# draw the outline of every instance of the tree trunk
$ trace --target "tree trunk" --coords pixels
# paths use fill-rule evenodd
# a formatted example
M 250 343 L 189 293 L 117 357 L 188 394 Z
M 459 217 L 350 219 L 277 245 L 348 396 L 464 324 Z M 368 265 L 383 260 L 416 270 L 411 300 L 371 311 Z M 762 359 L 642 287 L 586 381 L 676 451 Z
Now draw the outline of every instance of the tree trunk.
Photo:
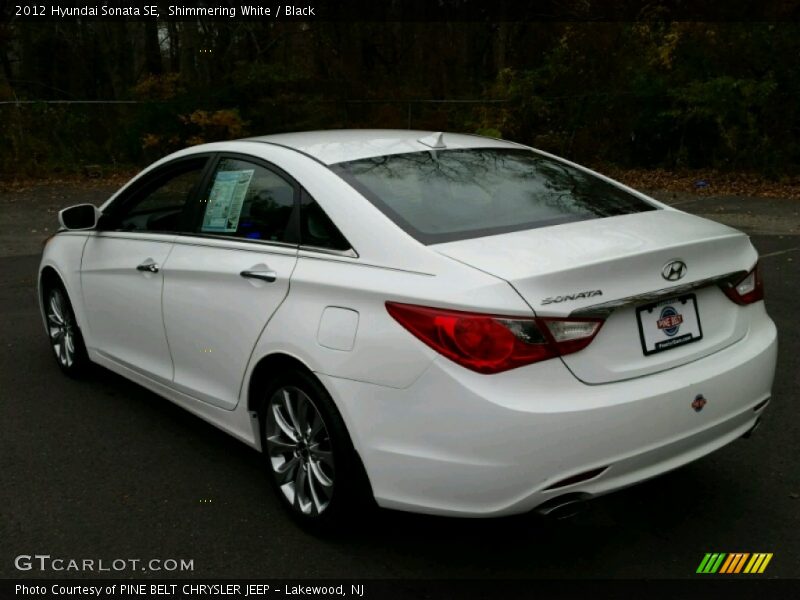
M 159 42 L 159 37 L 158 26 L 155 20 L 147 20 L 144 24 L 144 33 L 145 67 L 147 73 L 158 75 L 162 73 L 163 69 L 161 53 Z

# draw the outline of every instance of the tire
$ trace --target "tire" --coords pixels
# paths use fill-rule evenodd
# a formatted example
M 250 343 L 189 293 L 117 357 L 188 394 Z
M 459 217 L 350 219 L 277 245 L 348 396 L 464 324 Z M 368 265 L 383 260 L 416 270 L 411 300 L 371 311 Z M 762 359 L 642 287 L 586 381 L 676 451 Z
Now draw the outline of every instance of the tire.
M 58 365 L 62 372 L 70 377 L 78 377 L 85 374 L 90 364 L 86 350 L 82 334 L 78 325 L 68 295 L 62 283 L 58 282 L 47 285 L 44 289 L 44 310 L 46 318 L 49 341 Z
M 292 369 L 272 380 L 264 392 L 259 412 L 263 453 L 270 479 L 283 505 L 300 525 L 311 532 L 321 533 L 339 529 L 351 520 L 356 513 L 363 515 L 365 509 L 373 505 L 370 501 L 372 497 L 367 478 L 341 417 L 326 390 L 314 376 L 300 369 Z

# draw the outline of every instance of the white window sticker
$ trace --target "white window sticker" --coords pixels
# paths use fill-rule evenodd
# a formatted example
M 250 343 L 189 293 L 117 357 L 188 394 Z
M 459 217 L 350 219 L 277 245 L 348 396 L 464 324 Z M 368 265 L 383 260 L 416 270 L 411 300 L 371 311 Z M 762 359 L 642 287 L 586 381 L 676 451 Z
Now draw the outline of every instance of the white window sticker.
M 201 230 L 205 232 L 236 232 L 244 200 L 255 170 L 222 171 L 217 172 L 209 196 Z

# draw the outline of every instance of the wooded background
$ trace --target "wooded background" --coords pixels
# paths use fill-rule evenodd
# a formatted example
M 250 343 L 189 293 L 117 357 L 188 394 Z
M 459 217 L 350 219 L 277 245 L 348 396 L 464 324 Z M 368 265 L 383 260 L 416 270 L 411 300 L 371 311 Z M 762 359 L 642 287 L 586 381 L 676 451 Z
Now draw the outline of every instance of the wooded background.
M 78 172 L 87 164 L 135 167 L 188 144 L 284 131 L 345 127 L 407 128 L 475 132 L 524 142 L 592 165 L 609 163 L 622 167 L 704 168 L 753 171 L 772 177 L 797 174 L 800 153 L 800 28 L 796 23 L 662 22 L 657 19 L 637 22 L 499 23 L 398 22 L 394 23 L 197 21 L 129 21 L 15 22 L 0 24 L 0 177 Z

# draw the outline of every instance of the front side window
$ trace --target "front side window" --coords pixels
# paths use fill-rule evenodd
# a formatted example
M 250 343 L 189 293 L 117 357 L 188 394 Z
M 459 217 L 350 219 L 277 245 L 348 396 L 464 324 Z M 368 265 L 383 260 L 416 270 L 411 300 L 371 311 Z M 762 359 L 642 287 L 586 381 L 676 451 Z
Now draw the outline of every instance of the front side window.
M 212 176 L 207 190 L 201 197 L 203 208 L 202 220 L 198 227 L 200 233 L 223 235 L 263 241 L 296 242 L 296 237 L 289 225 L 294 208 L 295 189 L 293 184 L 275 172 L 257 164 L 231 158 L 223 158 L 219 162 Z
M 399 226 L 423 243 L 430 244 L 472 238 L 583 220 L 654 210 L 654 206 L 612 184 L 581 170 L 529 150 L 486 148 L 482 149 L 427 151 L 375 157 L 336 164 L 332 168 Z
M 195 188 L 199 183 L 208 158 L 202 157 L 195 159 L 183 160 L 147 175 L 110 208 L 107 222 L 112 229 L 141 232 L 177 232 L 190 231 L 189 201 Z

